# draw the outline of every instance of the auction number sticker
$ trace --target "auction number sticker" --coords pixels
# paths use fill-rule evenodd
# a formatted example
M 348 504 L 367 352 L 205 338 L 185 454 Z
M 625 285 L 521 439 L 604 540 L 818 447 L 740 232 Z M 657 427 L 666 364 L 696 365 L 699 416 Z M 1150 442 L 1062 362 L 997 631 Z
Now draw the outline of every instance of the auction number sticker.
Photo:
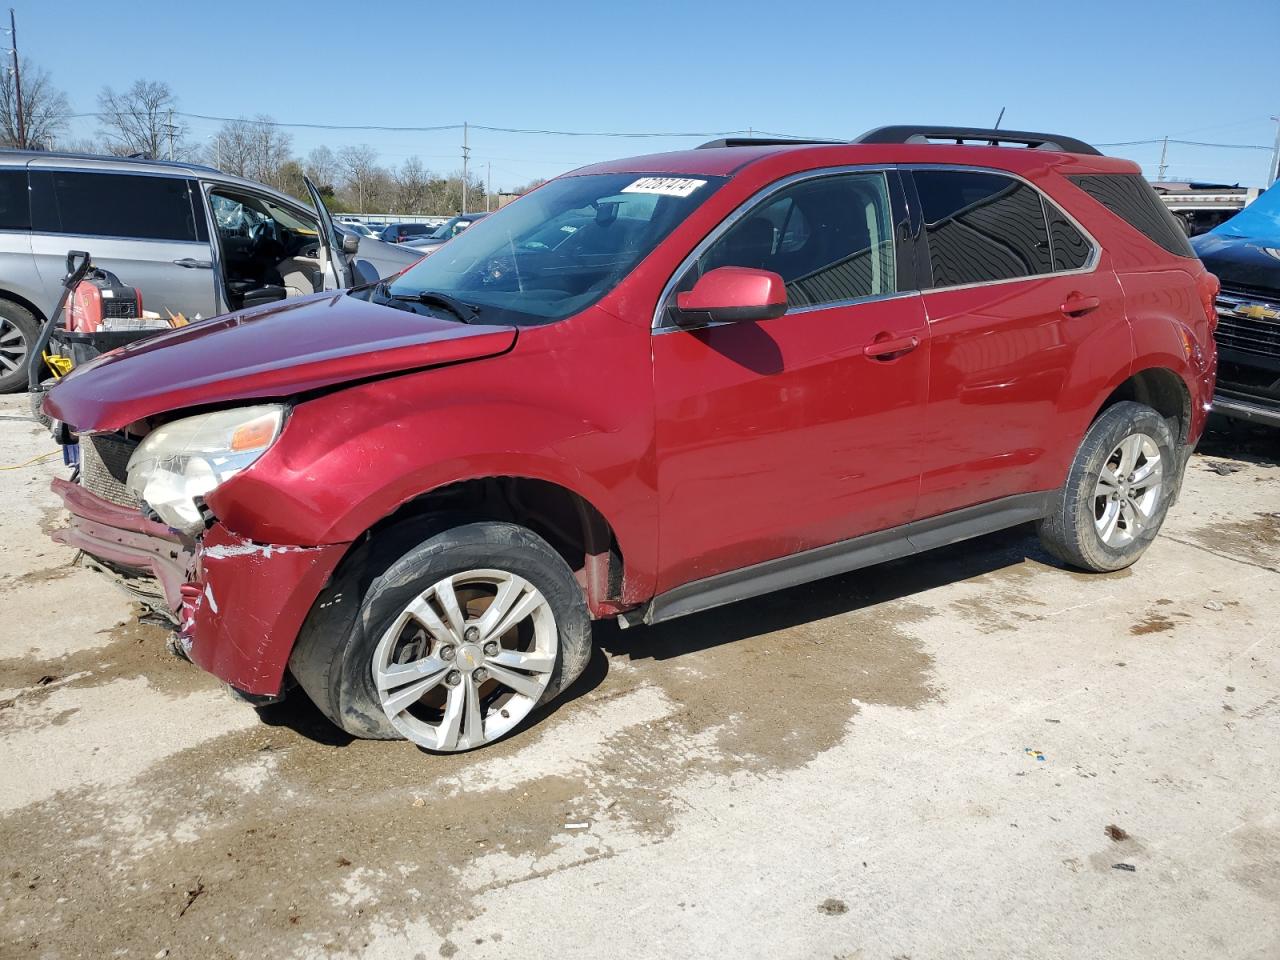
M 620 191 L 624 193 L 631 193 L 652 194 L 684 198 L 689 196 L 696 190 L 705 185 L 707 181 L 698 179 L 665 177 L 645 177 L 637 180 Z

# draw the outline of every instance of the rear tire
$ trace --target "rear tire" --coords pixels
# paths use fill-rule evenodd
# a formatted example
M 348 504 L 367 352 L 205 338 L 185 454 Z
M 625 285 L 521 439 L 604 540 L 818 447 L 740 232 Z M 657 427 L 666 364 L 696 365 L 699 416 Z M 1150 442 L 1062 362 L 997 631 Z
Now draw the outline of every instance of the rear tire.
M 1178 486 L 1177 444 L 1167 422 L 1154 409 L 1142 404 L 1126 401 L 1107 408 L 1091 425 L 1072 463 L 1064 487 L 1056 493 L 1048 515 L 1036 525 L 1043 547 L 1066 564 L 1091 572 L 1115 571 L 1130 566 L 1142 555 L 1158 533 Z
M 409 739 L 429 751 L 454 752 L 485 746 L 524 725 L 536 708 L 554 699 L 582 673 L 590 655 L 590 622 L 583 593 L 566 562 L 532 531 L 506 522 L 470 522 L 444 528 L 439 519 L 424 526 L 392 531 L 357 548 L 316 601 L 290 658 L 290 672 L 322 712 L 337 725 L 354 736 L 375 739 Z
M 28 385 L 28 363 L 30 352 L 39 338 L 40 324 L 30 310 L 10 300 L 0 298 L 0 393 L 22 392 Z

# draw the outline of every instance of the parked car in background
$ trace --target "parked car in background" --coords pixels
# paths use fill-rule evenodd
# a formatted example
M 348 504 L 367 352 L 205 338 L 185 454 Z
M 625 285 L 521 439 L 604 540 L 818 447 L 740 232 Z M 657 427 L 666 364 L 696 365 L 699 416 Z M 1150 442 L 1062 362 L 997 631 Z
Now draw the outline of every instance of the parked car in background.
M 329 216 L 316 196 L 313 207 L 264 186 L 202 165 L 69 154 L 0 150 L 0 393 L 26 387 L 26 358 L 40 326 L 57 303 L 68 249 L 89 250 L 95 263 L 141 292 L 145 308 L 162 316 L 180 313 L 191 319 L 368 281 L 400 271 L 417 256 L 375 240 L 353 237 L 347 246 L 335 234 Z
M 380 238 L 384 241 L 390 243 L 403 243 L 414 238 L 426 236 L 435 229 L 430 224 L 413 222 L 399 222 L 386 225 L 381 231 Z
M 463 214 L 452 218 L 437 227 L 432 228 L 424 235 L 404 241 L 416 249 L 430 253 L 447 241 L 467 229 L 473 224 L 485 217 L 488 213 L 476 213 L 472 214 Z
M 381 231 L 375 229 L 367 224 L 357 220 L 347 220 L 339 225 L 362 237 L 366 237 L 372 239 L 381 239 Z
M 1068 137 L 1012 131 L 892 126 L 849 143 L 736 140 L 580 168 L 513 202 L 393 280 L 170 332 L 72 373 L 49 393 L 44 410 L 117 465 L 77 486 L 56 480 L 73 525 L 53 535 L 114 569 L 159 576 L 186 656 L 253 700 L 277 699 L 297 684 L 333 722 L 357 737 L 406 738 L 432 751 L 470 750 L 505 736 L 573 682 L 589 661 L 592 617 L 646 625 L 1031 521 L 1054 556 L 1083 571 L 1118 571 L 1145 553 L 1175 500 L 1214 390 L 1214 282 L 1137 167 Z M 784 664 L 776 695 L 792 695 Z
M 1280 427 L 1280 190 L 1273 186 L 1231 219 L 1190 242 L 1209 270 L 1219 278 L 1222 288 L 1217 299 L 1218 322 L 1215 333 L 1219 354 L 1219 369 L 1214 411 L 1225 415 Z

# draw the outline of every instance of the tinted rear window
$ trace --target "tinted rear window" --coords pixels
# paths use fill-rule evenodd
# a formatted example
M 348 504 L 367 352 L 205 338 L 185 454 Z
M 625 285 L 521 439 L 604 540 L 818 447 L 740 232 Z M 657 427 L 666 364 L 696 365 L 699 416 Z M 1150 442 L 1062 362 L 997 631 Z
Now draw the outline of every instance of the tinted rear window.
M 187 181 L 179 178 L 117 174 L 50 171 L 31 171 L 31 225 L 35 231 L 150 240 L 197 241 L 198 233 Z
M 1194 258 L 1194 253 L 1183 230 L 1145 178 L 1138 174 L 1073 175 L 1069 179 L 1097 201 L 1167 251 L 1178 256 Z
M 0 170 L 0 229 L 17 230 L 27 229 L 30 225 L 27 173 L 25 169 L 11 170 Z
M 1050 273 L 1052 269 L 1048 231 L 1039 193 L 1021 181 L 994 173 L 944 170 L 918 170 L 913 173 L 926 230 L 935 288 L 1003 280 Z

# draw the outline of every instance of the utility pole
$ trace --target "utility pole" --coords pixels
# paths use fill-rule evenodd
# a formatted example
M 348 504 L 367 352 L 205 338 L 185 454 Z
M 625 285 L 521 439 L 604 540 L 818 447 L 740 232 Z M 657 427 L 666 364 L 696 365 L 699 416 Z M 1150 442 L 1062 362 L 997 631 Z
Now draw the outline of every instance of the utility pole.
M 18 143 L 19 149 L 25 149 L 27 145 L 25 122 L 20 76 L 20 70 L 16 30 L 16 18 L 14 9 L 10 7 L 12 54 L 12 65 L 14 80 L 17 113 Z
M 176 128 L 173 122 L 173 110 L 170 108 L 167 115 L 168 121 L 165 125 L 168 137 L 168 159 L 171 163 L 174 159 L 174 140 Z
M 1275 184 L 1280 177 L 1280 116 L 1272 116 L 1271 118 L 1277 125 L 1277 130 L 1268 180 L 1268 188 Z
M 490 213 L 490 208 L 492 192 L 491 161 L 487 162 L 485 211 Z
M 458 213 L 463 214 L 467 213 L 468 199 L 468 165 L 470 149 L 468 143 L 468 123 L 464 121 L 464 140 L 462 150 L 462 208 Z
M 1167 158 L 1168 138 L 1166 135 L 1162 141 L 1162 149 L 1160 161 L 1158 169 L 1158 181 L 1164 181 L 1167 169 Z

